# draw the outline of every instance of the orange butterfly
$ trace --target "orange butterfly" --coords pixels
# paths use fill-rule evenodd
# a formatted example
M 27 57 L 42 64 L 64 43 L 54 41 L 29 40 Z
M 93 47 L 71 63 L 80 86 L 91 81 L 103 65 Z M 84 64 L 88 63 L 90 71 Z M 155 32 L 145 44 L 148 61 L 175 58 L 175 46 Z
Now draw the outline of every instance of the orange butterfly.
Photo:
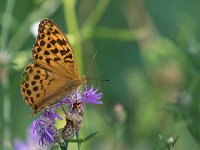
M 70 44 L 68 40 L 65 36 L 61 30 L 54 22 L 49 19 L 44 19 L 39 23 L 38 35 L 36 40 L 32 49 L 32 53 L 33 59 L 31 63 L 26 67 L 22 74 L 21 92 L 28 106 L 32 107 L 35 111 L 31 114 L 35 114 L 52 105 L 73 92 L 79 88 L 83 83 L 86 83 L 87 78 L 86 76 L 78 77 L 78 65 L 74 53 Z

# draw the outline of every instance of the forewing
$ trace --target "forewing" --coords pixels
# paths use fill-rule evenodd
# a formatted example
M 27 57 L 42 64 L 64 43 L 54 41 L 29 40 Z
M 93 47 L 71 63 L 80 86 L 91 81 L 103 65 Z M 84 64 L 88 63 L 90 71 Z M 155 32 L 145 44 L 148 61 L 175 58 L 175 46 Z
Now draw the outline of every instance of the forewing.
M 33 57 L 38 64 L 47 69 L 65 78 L 78 78 L 78 66 L 74 53 L 70 44 L 68 40 L 59 28 L 54 22 L 49 19 L 45 19 L 40 22 L 38 30 L 38 35 L 33 47 L 32 52 L 33 50 Z

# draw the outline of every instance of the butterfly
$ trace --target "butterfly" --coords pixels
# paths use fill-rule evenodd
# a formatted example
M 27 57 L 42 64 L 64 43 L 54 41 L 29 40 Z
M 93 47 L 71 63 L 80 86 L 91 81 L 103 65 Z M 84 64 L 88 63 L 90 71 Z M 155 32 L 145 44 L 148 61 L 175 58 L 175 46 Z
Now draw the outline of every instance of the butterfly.
M 35 114 L 54 104 L 59 101 L 67 95 L 69 95 L 78 89 L 82 84 L 86 83 L 87 78 L 86 76 L 78 77 L 78 64 L 73 50 L 68 40 L 61 30 L 54 22 L 49 19 L 45 18 L 40 23 L 38 29 L 38 34 L 35 42 L 32 49 L 32 55 L 33 59 L 31 63 L 27 65 L 22 74 L 21 92 L 27 105 L 35 111 L 31 114 Z

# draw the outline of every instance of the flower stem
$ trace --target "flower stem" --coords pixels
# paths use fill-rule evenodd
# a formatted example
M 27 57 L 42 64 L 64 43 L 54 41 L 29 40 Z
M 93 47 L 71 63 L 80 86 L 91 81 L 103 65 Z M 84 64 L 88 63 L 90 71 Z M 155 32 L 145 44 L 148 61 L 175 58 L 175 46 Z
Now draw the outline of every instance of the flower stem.
M 11 25 L 12 13 L 14 7 L 15 1 L 16 0 L 8 0 L 7 3 L 6 7 L 2 20 L 2 31 L 1 46 L 1 50 L 5 50 L 7 45 L 8 38 L 10 25 Z
M 74 35 L 76 40 L 76 42 L 74 46 L 73 44 L 74 51 L 77 59 L 79 63 L 79 72 L 82 73 L 83 71 L 83 63 L 82 52 L 82 48 L 80 34 L 78 22 L 78 18 L 77 18 L 75 6 L 76 4 L 76 0 L 64 0 L 63 2 L 64 4 L 65 18 L 68 30 L 69 33 Z
M 96 27 L 96 26 L 101 19 L 103 15 L 106 11 L 106 8 L 107 10 L 109 3 L 110 5 L 111 0 L 99 0 L 96 6 L 92 12 L 91 12 L 89 16 L 85 22 L 82 26 L 81 29 L 81 33 L 84 39 L 85 40 L 86 40 L 91 37 L 91 35 L 93 31 Z
M 4 142 L 10 142 L 11 140 L 11 131 L 10 127 L 11 121 L 11 100 L 9 94 L 9 88 L 10 82 L 7 68 L 5 68 L 4 71 L 5 73 L 2 78 L 2 82 L 3 98 L 3 112 L 4 128 L 4 133 L 3 138 L 4 136 Z M 6 146 L 3 148 L 8 149 L 8 147 L 6 147 L 10 145 L 3 145 Z
M 82 143 L 78 142 L 78 150 L 81 150 L 81 144 Z M 79 132 L 76 132 L 76 137 L 78 141 L 79 139 Z
M 1 69 L 3 70 L 2 83 L 3 107 L 3 125 L 4 129 L 3 132 L 3 136 L 2 136 L 4 139 L 3 143 L 10 143 L 11 141 L 11 105 L 11 101 L 9 91 L 10 84 L 8 67 L 6 65 L 5 68 Z M 6 51 L 7 47 L 9 32 L 10 27 L 11 23 L 12 14 L 15 2 L 15 0 L 8 0 L 2 20 L 2 29 L 1 46 L 0 51 Z M 3 149 L 10 149 L 11 147 L 11 145 L 7 144 L 3 144 Z

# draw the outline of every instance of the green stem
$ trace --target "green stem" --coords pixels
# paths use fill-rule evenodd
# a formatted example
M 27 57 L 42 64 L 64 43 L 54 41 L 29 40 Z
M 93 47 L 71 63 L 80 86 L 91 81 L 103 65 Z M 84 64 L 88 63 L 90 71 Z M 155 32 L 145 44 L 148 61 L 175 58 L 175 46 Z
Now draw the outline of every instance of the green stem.
M 15 0 L 8 0 L 7 3 L 5 11 L 3 16 L 2 23 L 2 31 L 1 46 L 1 50 L 5 51 L 4 50 L 6 49 L 8 38 L 9 31 L 11 23 L 13 8 L 14 8 Z
M 95 27 L 102 17 L 106 10 L 111 0 L 99 0 L 95 8 L 90 15 L 84 24 L 83 27 L 84 28 L 88 26 L 93 27 Z
M 2 88 L 3 106 L 3 129 L 3 135 L 2 137 L 4 138 L 3 142 L 7 143 L 11 143 L 11 126 L 10 128 L 11 122 L 11 101 L 9 93 L 10 82 L 9 79 L 8 67 L 6 65 L 2 70 L 3 74 L 2 79 Z M 7 3 L 5 11 L 3 16 L 2 23 L 2 29 L 1 46 L 0 51 L 6 51 L 7 44 L 8 40 L 10 26 L 11 24 L 12 14 L 15 2 L 15 0 L 8 0 Z M 3 144 L 3 149 L 10 149 L 11 147 L 11 145 L 5 144 Z
M 143 36 L 142 34 L 143 34 L 142 32 L 138 31 L 132 31 L 125 29 L 110 28 L 106 27 L 98 27 L 98 29 L 97 27 L 93 36 L 95 37 L 106 38 L 118 40 L 123 41 L 134 41 Z
M 16 32 L 12 37 L 8 44 L 9 49 L 16 52 L 19 51 L 27 40 L 30 35 L 30 33 L 28 31 L 30 26 L 33 22 L 33 20 L 42 20 L 40 19 L 48 16 L 54 13 L 59 7 L 61 3 L 59 0 L 49 0 L 47 1 L 46 1 L 41 5 L 39 9 L 35 10 L 28 15 L 23 23 L 20 23 L 20 24 L 17 31 Z M 27 32 L 24 32 L 25 31 Z
M 75 4 L 76 6 L 76 0 L 63 0 L 64 6 L 65 18 L 68 30 L 69 33 L 73 35 L 74 35 L 74 36 L 76 40 L 76 42 L 74 46 L 73 46 L 76 57 L 79 63 L 79 72 L 82 73 L 83 71 L 83 66 L 82 49 L 81 40 L 80 36 L 78 21 L 76 13 Z
M 4 120 L 3 129 L 4 127 L 3 134 L 4 142 L 6 142 L 10 143 L 11 141 L 11 126 L 10 128 L 11 122 L 11 101 L 9 93 L 9 86 L 10 84 L 9 79 L 8 68 L 4 68 L 3 70 L 4 74 L 2 78 L 2 82 L 3 98 L 3 122 Z M 9 146 L 11 145 L 3 145 L 5 150 L 10 148 Z
M 85 40 L 89 38 L 90 38 L 93 33 L 93 31 L 100 20 L 105 12 L 111 0 L 99 0 L 95 8 L 90 14 L 88 18 L 83 25 L 81 29 L 81 34 L 83 35 L 84 39 Z
M 81 150 L 81 144 L 82 143 L 78 142 L 78 150 Z M 79 139 L 79 132 L 76 132 L 76 137 L 78 141 Z

